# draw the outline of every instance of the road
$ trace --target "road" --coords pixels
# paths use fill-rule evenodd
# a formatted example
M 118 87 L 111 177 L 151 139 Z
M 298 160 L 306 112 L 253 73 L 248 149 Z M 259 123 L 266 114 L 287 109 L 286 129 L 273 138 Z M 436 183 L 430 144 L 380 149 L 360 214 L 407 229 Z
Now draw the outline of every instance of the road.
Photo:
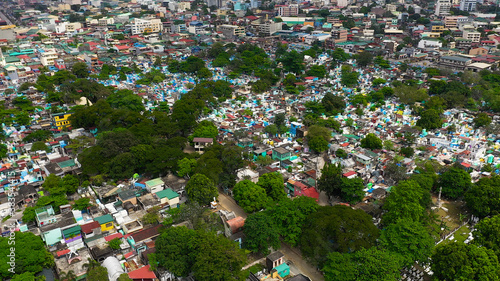
M 8 17 L 6 16 L 1 12 L 0 13 L 0 18 L 5 21 L 6 21 L 7 25 L 12 25 L 12 23 Z
M 293 265 L 303 274 L 310 278 L 314 281 L 320 281 L 324 280 L 322 274 L 313 266 L 312 266 L 303 259 L 298 249 L 291 248 L 291 247 L 282 242 L 280 251 L 285 255 L 286 260 L 292 261 Z M 232 211 L 238 216 L 245 218 L 248 216 L 241 207 L 229 196 L 222 193 L 220 193 L 218 198 L 220 207 L 228 211 Z

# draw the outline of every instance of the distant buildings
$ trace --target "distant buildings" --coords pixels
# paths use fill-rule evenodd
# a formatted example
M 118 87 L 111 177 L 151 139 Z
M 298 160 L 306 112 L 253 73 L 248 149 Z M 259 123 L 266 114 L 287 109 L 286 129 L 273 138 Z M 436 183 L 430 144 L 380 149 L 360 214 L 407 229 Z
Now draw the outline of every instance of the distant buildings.
M 437 0 L 435 6 L 435 15 L 438 16 L 445 16 L 450 14 L 451 2 L 450 0 Z

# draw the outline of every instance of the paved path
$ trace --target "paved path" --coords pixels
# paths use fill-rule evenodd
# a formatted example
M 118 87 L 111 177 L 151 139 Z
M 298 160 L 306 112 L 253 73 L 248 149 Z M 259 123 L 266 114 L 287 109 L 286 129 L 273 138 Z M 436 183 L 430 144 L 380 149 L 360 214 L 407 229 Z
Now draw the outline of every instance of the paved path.
M 285 255 L 286 260 L 292 261 L 293 265 L 300 270 L 302 274 L 306 275 L 314 281 L 320 281 L 324 280 L 322 275 L 316 268 L 305 261 L 298 250 L 291 247 L 284 243 L 281 243 L 281 247 L 280 251 Z M 219 192 L 219 196 L 218 198 L 220 207 L 228 211 L 233 211 L 236 215 L 241 217 L 246 218 L 247 216 L 243 209 L 229 196 Z

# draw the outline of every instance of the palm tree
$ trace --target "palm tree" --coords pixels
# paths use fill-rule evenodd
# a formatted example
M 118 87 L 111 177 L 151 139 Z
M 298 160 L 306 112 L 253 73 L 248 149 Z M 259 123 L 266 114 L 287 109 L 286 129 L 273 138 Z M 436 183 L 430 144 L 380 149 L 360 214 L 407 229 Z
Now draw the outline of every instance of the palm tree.
M 58 276 L 61 277 L 57 280 L 62 281 L 75 281 L 77 276 L 76 275 L 72 270 L 67 271 L 69 272 L 63 272 Z

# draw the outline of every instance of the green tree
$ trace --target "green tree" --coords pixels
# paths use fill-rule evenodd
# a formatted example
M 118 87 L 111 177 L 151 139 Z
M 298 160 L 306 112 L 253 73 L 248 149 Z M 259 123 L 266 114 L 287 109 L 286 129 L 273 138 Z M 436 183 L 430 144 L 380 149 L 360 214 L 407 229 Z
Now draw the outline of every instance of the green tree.
M 120 246 L 122 243 L 121 239 L 117 238 L 115 238 L 108 242 L 109 247 L 114 250 L 116 250 L 120 249 Z
M 83 197 L 76 200 L 75 201 L 73 205 L 73 209 L 78 210 L 85 210 L 89 207 L 93 205 L 90 204 L 90 198 L 86 197 Z
M 350 58 L 350 55 L 346 53 L 345 52 L 342 48 L 336 48 L 332 53 L 332 60 L 331 64 L 332 68 L 335 67 L 341 63 L 345 62 L 346 61 Z
M 155 246 L 157 259 L 160 267 L 165 268 L 176 276 L 187 276 L 192 270 L 193 265 L 195 261 L 196 252 L 194 252 L 196 248 L 194 243 L 196 235 L 195 231 L 182 226 L 180 227 L 170 227 L 165 229 L 156 240 Z
M 323 65 L 314 65 L 310 67 L 310 68 L 306 73 L 306 75 L 320 78 L 324 78 L 326 76 L 327 72 L 326 67 Z
M 267 197 L 266 190 L 249 180 L 244 180 L 239 182 L 234 186 L 233 191 L 234 198 L 238 203 L 246 212 L 250 213 L 258 211 L 264 208 L 269 202 L 269 198 Z
M 98 281 L 109 280 L 108 275 L 108 271 L 106 267 L 101 266 L 97 266 L 88 270 L 86 280 L 89 281 Z
M 484 113 L 479 113 L 473 120 L 475 129 L 476 128 L 483 127 L 488 125 L 492 122 L 492 118 L 488 116 L 488 114 Z
M 133 281 L 129 276 L 127 273 L 125 273 L 121 274 L 118 278 L 117 281 Z
M 342 168 L 339 164 L 335 165 L 330 163 L 325 163 L 322 171 L 321 176 L 318 180 L 317 186 L 319 190 L 324 191 L 330 199 L 335 196 L 340 198 L 341 194 L 342 178 Z
M 441 128 L 442 124 L 442 121 L 437 111 L 433 109 L 430 109 L 423 111 L 420 118 L 417 122 L 417 126 L 430 130 L 433 129 Z
M 382 248 L 392 252 L 400 254 L 404 261 L 404 266 L 411 266 L 416 261 L 426 263 L 431 255 L 434 247 L 434 240 L 422 223 L 421 222 L 403 219 L 391 224 L 382 231 L 379 242 Z
M 335 152 L 335 155 L 340 158 L 345 159 L 347 159 L 348 155 L 346 151 L 345 153 L 345 151 L 341 149 L 337 149 Z
M 401 279 L 400 272 L 403 266 L 401 256 L 395 253 L 385 250 L 381 250 L 373 247 L 368 249 L 362 249 L 353 253 L 343 253 L 333 252 L 328 254 L 326 262 L 322 269 L 323 270 L 326 281 L 370 281 L 374 280 L 389 281 Z
M 178 161 L 178 165 L 179 169 L 178 174 L 180 177 L 186 177 L 189 179 L 190 177 L 194 172 L 196 168 L 197 162 L 195 159 L 190 159 L 185 157 L 185 158 L 182 159 Z
M 32 273 L 36 274 L 40 272 L 45 268 L 51 268 L 54 264 L 54 258 L 46 249 L 44 243 L 40 237 L 30 232 L 22 232 L 16 231 L 13 237 L 16 238 L 11 240 L 7 237 L 0 237 L 0 260 L 2 264 L 0 268 L 0 276 L 3 280 L 7 280 L 8 278 L 12 278 L 14 274 L 9 271 L 11 259 L 8 255 L 11 254 L 11 248 L 14 248 L 15 260 L 15 264 L 14 268 L 15 274 Z M 15 245 L 11 242 L 8 241 L 15 241 Z
M 500 176 L 494 176 L 490 178 L 482 178 L 473 185 L 472 185 L 471 189 L 467 191 L 465 195 L 465 199 L 467 206 L 475 216 L 484 217 L 498 214 L 500 209 Z
M 336 96 L 329 92 L 330 93 L 326 93 L 321 102 L 321 104 L 328 115 L 335 115 L 339 113 L 343 112 L 346 106 L 345 102 L 343 98 L 339 96 Z
M 283 64 L 283 68 L 288 72 L 292 72 L 296 74 L 301 74 L 304 69 L 305 68 L 303 59 L 303 55 L 299 53 L 295 50 L 292 50 L 292 51 L 285 53 L 278 61 L 282 63 Z
M 400 152 L 403 156 L 408 157 L 412 157 L 414 154 L 414 149 L 410 147 L 402 147 L 400 150 Z
M 207 205 L 216 198 L 218 197 L 218 192 L 216 187 L 212 181 L 203 174 L 194 174 L 188 182 L 185 189 L 189 199 L 202 205 Z
M 382 149 L 383 145 L 382 144 L 382 140 L 372 133 L 369 133 L 366 137 L 361 140 L 361 147 L 371 149 L 371 150 L 378 149 Z
M 345 253 L 359 250 L 363 248 L 369 248 L 374 246 L 379 235 L 379 231 L 372 221 L 371 216 L 359 209 L 355 210 L 349 207 L 340 205 L 334 206 L 319 206 L 318 211 L 309 215 L 305 222 L 300 240 L 300 248 L 304 256 L 317 264 L 321 267 L 325 264 L 327 254 L 333 251 Z
M 277 202 L 286 197 L 286 194 L 284 190 L 284 183 L 283 176 L 279 173 L 275 172 L 273 173 L 267 173 L 260 176 L 257 183 L 260 187 L 264 188 L 269 198 L 271 198 Z
M 245 221 L 244 229 L 243 230 L 246 238 L 245 240 L 244 247 L 249 250 L 253 252 L 260 253 L 266 255 L 269 253 L 269 248 L 278 249 L 280 248 L 279 230 L 274 221 L 264 212 L 256 212 L 258 213 L 250 214 Z
M 373 59 L 373 55 L 371 53 L 364 51 L 357 55 L 356 60 L 359 66 L 361 67 L 365 67 L 370 64 L 371 64 Z
M 31 151 L 44 151 L 49 152 L 50 150 L 50 148 L 45 144 L 46 143 L 42 141 L 38 141 L 32 144 Z
M 278 131 L 278 127 L 274 124 L 269 124 L 271 125 L 266 126 L 264 130 L 266 133 L 273 137 L 277 135 Z
M 119 109 L 126 109 L 138 112 L 144 111 L 144 107 L 142 99 L 139 95 L 134 94 L 132 90 L 121 89 L 112 94 L 108 96 L 106 100 L 112 108 Z
M 45 276 L 38 276 L 36 277 L 33 272 L 24 272 L 26 273 L 18 274 L 14 275 L 12 279 L 9 280 L 13 281 L 46 281 Z M 65 280 L 61 278 L 61 281 L 65 281 Z
M 278 226 L 279 232 L 282 236 L 284 241 L 291 246 L 296 246 L 301 236 L 303 229 L 303 225 L 306 220 L 308 215 L 315 212 L 319 206 L 312 197 L 300 196 L 293 200 L 286 198 L 274 205 L 269 206 L 266 211 L 276 224 Z
M 479 221 L 475 226 L 473 233 L 473 244 L 480 246 L 485 247 L 494 251 L 497 256 L 500 256 L 500 215 L 496 215 L 490 218 L 485 218 Z
M 207 120 L 203 120 L 198 124 L 193 133 L 190 137 L 191 142 L 193 138 L 198 137 L 207 138 L 211 138 L 215 140 L 218 134 L 218 129 L 213 123 L 213 122 Z
M 493 251 L 484 247 L 478 247 L 472 244 L 466 244 L 462 242 L 452 242 L 448 243 L 442 243 L 437 246 L 433 255 L 431 266 L 434 276 L 438 280 L 499 280 L 500 268 L 497 257 Z
M 321 153 L 327 150 L 328 148 L 329 143 L 323 137 L 319 136 L 314 136 L 316 137 L 308 138 L 308 143 L 310 148 L 316 152 L 319 153 Z
M 398 183 L 398 185 L 393 187 L 382 208 L 388 211 L 383 216 L 383 220 L 384 225 L 389 225 L 396 222 L 401 219 L 404 219 L 410 221 L 422 221 L 426 216 L 426 210 L 428 202 L 428 198 L 430 198 L 430 192 L 422 188 L 414 181 L 408 180 L 410 181 L 403 181 Z
M 471 177 L 469 173 L 462 169 L 453 167 L 447 171 L 442 174 L 439 178 L 438 185 L 442 190 L 442 195 L 451 198 L 456 199 L 464 195 L 466 191 L 468 191 L 472 185 L 471 182 Z
M 22 221 L 25 223 L 34 222 L 36 221 L 36 217 L 35 208 L 33 207 L 26 207 L 24 211 L 23 212 Z
M 76 77 L 81 78 L 87 78 L 89 75 L 89 70 L 86 63 L 84 62 L 78 62 L 74 64 L 72 68 L 72 72 Z
M 358 177 L 352 179 L 344 178 L 341 179 L 341 198 L 344 202 L 348 202 L 351 204 L 355 204 L 361 201 L 365 196 L 365 191 L 363 190 L 365 187 L 362 179 Z

